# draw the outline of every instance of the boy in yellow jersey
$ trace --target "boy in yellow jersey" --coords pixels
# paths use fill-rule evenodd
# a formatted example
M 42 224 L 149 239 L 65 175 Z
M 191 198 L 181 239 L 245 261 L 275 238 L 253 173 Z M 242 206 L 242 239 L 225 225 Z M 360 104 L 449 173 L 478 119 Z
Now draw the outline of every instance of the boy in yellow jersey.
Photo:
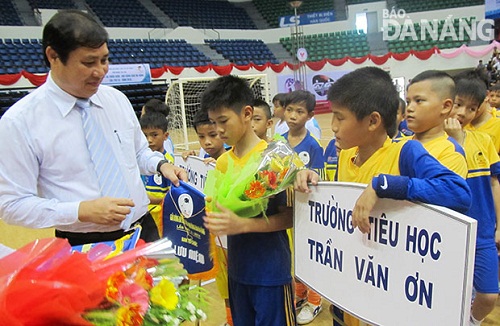
M 234 324 L 240 326 L 250 325 L 275 326 L 295 325 L 295 311 L 293 303 L 291 264 L 291 254 L 286 229 L 292 227 L 293 221 L 291 208 L 286 207 L 286 194 L 283 192 L 270 199 L 266 213 L 268 219 L 258 216 L 251 218 L 244 218 L 216 203 L 219 212 L 209 212 L 205 218 L 205 225 L 214 235 L 228 235 L 228 268 L 229 300 Z M 209 118 L 215 123 L 219 137 L 233 148 L 219 156 L 215 168 L 225 174 L 230 163 L 238 167 L 243 167 L 254 154 L 263 152 L 267 147 L 267 142 L 259 138 L 252 128 L 253 107 L 253 94 L 246 81 L 237 77 L 228 75 L 219 78 L 211 82 L 203 93 L 201 99 L 201 109 L 208 112 Z
M 156 112 L 150 112 L 141 116 L 140 121 L 141 128 L 148 142 L 149 146 L 153 151 L 157 151 L 163 154 L 166 160 L 172 163 L 174 162 L 173 157 L 164 149 L 164 144 L 169 135 L 168 130 L 168 121 L 163 114 Z M 145 183 L 146 190 L 150 203 L 148 209 L 157 227 L 160 238 L 163 236 L 163 220 L 161 211 L 163 200 L 171 185 L 170 181 L 159 174 L 157 174 L 150 176 L 144 176 L 143 179 Z
M 496 149 L 497 153 L 500 153 L 500 119 L 495 118 L 495 116 L 492 112 L 492 110 L 496 110 L 490 106 L 489 97 L 494 95 L 490 89 L 488 95 L 482 103 L 477 112 L 474 118 L 464 129 L 481 131 L 487 134 L 491 137 Z
M 499 83 L 492 85 L 488 93 L 488 101 L 490 105 L 491 109 L 493 115 L 497 117 L 499 116 L 498 111 L 500 108 L 500 85 Z
M 422 143 L 426 150 L 445 166 L 456 173 L 465 178 L 467 174 L 467 166 L 463 149 L 453 138 L 448 136 L 444 130 L 444 122 L 451 112 L 455 95 L 455 84 L 453 80 L 447 73 L 433 70 L 429 70 L 421 73 L 414 77 L 408 87 L 407 92 L 407 99 L 406 118 L 409 128 L 415 133 L 413 139 L 417 140 Z
M 498 296 L 498 263 L 496 243 L 500 243 L 500 230 L 494 231 L 500 222 L 500 184 L 498 180 L 500 173 L 500 159 L 489 136 L 479 131 L 463 130 L 463 126 L 467 125 L 474 117 L 479 107 L 484 100 L 487 91 L 485 83 L 477 78 L 469 78 L 465 75 L 464 77 L 457 76 L 455 105 L 450 118 L 446 120 L 447 132 L 458 140 L 465 149 L 468 167 L 468 174 L 466 180 L 471 189 L 473 204 L 466 215 L 478 220 L 473 286 L 476 291 L 474 300 L 472 304 L 470 325 L 480 325 L 481 321 L 493 310 Z
M 352 225 L 365 234 L 371 231 L 369 216 L 379 197 L 424 202 L 443 206 L 465 213 L 471 205 L 471 192 L 464 179 L 445 167 L 426 151 L 420 142 L 412 140 L 401 142 L 392 142 L 388 135 L 394 135 L 396 127 L 396 114 L 398 106 L 398 94 L 388 73 L 376 67 L 364 67 L 345 75 L 330 86 L 328 96 L 333 114 L 332 125 L 340 150 L 338 162 L 337 181 L 355 182 L 367 184 L 366 188 L 357 200 L 352 215 Z M 313 170 L 301 170 L 297 175 L 294 187 L 297 191 L 311 192 L 308 183 L 317 184 L 319 177 Z M 347 326 L 357 325 L 357 321 L 348 321 Z M 443 197 L 442 193 L 449 193 L 448 197 Z

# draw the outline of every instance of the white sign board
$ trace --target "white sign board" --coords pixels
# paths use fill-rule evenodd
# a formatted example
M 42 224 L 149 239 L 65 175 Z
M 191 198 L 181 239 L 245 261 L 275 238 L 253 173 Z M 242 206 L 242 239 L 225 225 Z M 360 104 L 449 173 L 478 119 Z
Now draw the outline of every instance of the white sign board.
M 296 192 L 294 208 L 295 262 L 296 276 L 305 283 L 340 308 L 373 325 L 468 325 L 472 283 L 477 222 L 471 218 L 442 207 L 387 199 L 380 199 L 371 214 L 371 234 L 363 234 L 352 226 L 352 209 L 365 186 L 351 183 L 320 182 L 318 186 L 313 186 L 310 194 Z
M 185 161 L 180 154 L 174 154 L 174 165 L 182 168 L 186 170 L 188 175 L 188 182 L 192 184 L 196 188 L 202 192 L 203 192 L 208 171 L 213 170 L 216 166 L 212 163 L 206 164 L 203 159 L 195 156 L 188 156 Z

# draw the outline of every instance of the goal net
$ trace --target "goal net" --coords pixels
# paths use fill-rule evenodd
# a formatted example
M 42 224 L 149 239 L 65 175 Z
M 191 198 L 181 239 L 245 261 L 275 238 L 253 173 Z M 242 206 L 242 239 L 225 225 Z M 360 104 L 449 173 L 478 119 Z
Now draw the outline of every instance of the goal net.
M 200 109 L 200 98 L 202 93 L 210 82 L 219 77 L 204 77 L 200 78 L 179 78 L 178 80 L 172 81 L 167 91 L 165 102 L 170 107 L 169 124 L 169 134 L 174 144 L 176 150 L 187 150 L 193 143 L 198 148 L 199 144 L 198 139 L 193 127 L 193 119 L 195 112 Z M 247 80 L 254 94 L 254 98 L 260 98 L 269 103 L 269 88 L 267 75 L 262 74 L 256 75 L 240 75 L 239 77 Z

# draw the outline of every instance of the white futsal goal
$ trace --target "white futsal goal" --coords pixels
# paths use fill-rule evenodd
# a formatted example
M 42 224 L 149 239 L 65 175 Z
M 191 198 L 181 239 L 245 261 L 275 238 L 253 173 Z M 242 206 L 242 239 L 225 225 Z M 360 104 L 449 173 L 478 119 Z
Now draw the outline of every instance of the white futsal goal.
M 176 150 L 185 150 L 189 149 L 190 144 L 199 144 L 192 124 L 194 115 L 200 108 L 200 98 L 202 93 L 210 82 L 219 77 L 202 77 L 198 78 L 181 78 L 172 81 L 167 91 L 165 102 L 170 107 L 169 124 L 169 133 Z M 239 77 L 247 80 L 254 94 L 255 98 L 260 98 L 269 103 L 269 87 L 267 75 L 263 74 L 257 74 L 255 75 L 240 75 Z

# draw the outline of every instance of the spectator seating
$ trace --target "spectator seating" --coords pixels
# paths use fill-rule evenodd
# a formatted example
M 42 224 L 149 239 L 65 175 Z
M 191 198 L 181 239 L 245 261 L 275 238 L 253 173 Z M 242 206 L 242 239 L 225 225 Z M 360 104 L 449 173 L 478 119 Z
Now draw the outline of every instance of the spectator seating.
M 29 93 L 29 91 L 25 89 L 23 90 L 0 90 L 0 117 L 16 102 L 27 94 Z
M 212 0 L 153 0 L 154 4 L 162 10 L 180 26 L 190 26 L 194 28 L 203 29 L 256 29 L 255 25 L 244 9 L 237 7 L 228 1 Z
M 128 98 L 132 104 L 137 116 L 139 117 L 141 112 L 142 108 L 147 101 L 151 99 L 156 98 L 163 101 L 165 100 L 166 92 L 168 88 L 169 84 L 140 84 L 136 85 L 127 85 L 113 86 L 123 92 Z
M 395 0 L 396 4 L 396 9 L 402 9 L 406 12 L 419 12 L 426 11 L 441 10 L 451 8 L 463 7 L 481 5 L 485 4 L 485 0 L 446 0 L 442 1 L 426 0 L 417 1 L 411 0 Z
M 122 39 L 111 39 L 108 44 L 110 52 L 110 57 L 111 63 L 117 64 L 140 63 L 149 63 L 151 68 L 157 68 L 165 65 L 172 66 L 180 66 L 187 67 L 204 66 L 211 62 L 210 58 L 206 56 L 190 44 L 183 40 L 145 39 Z
M 18 73 L 22 70 L 25 70 L 31 73 L 46 73 L 48 69 L 45 64 L 41 45 L 39 39 L 0 39 L 0 74 L 14 74 Z
M 22 26 L 23 24 L 15 7 L 13 4 L 13 1 L 9 0 L 0 0 L 0 25 L 9 26 Z
M 106 27 L 124 27 L 147 28 L 164 28 L 163 24 L 154 16 L 137 0 L 85 0 Z
M 279 27 L 279 18 L 283 16 L 289 16 L 294 15 L 294 9 L 289 5 L 289 1 L 279 0 L 252 0 L 255 6 L 267 22 L 271 28 L 275 28 Z M 333 0 L 316 0 L 314 1 L 303 1 L 302 5 L 297 9 L 297 14 L 309 13 L 314 12 L 321 12 L 333 10 Z
M 28 0 L 28 1 L 30 5 L 33 9 L 75 9 L 76 7 L 75 3 L 71 0 Z
M 255 64 L 261 65 L 269 62 L 278 64 L 279 62 L 272 52 L 262 40 L 228 40 L 220 39 L 218 40 L 205 40 L 205 43 L 209 44 L 210 48 L 211 48 L 222 54 L 224 58 L 237 65 L 246 65 L 252 62 Z
M 321 34 L 304 35 L 305 47 L 308 53 L 308 61 L 318 61 L 325 58 L 334 59 L 339 59 L 347 56 L 356 57 L 362 57 L 370 53 L 369 47 L 366 34 L 361 30 L 347 30 Z M 293 56 L 293 40 L 289 37 L 280 38 L 280 42 Z
M 116 64 L 143 63 L 149 63 L 151 68 L 157 68 L 165 65 L 176 66 L 190 67 L 207 65 L 211 62 L 210 58 L 206 56 L 184 40 L 134 39 L 110 39 L 108 43 L 111 63 Z M 38 39 L 0 39 L 0 74 L 15 74 L 23 70 L 33 73 L 46 73 L 48 70 L 44 62 L 42 47 Z
M 388 40 L 388 50 L 395 53 L 401 53 L 413 50 L 421 51 L 430 49 L 435 46 L 441 49 L 453 48 L 457 48 L 464 44 L 468 44 L 470 40 L 468 34 L 464 31 L 464 36 L 465 40 L 453 40 L 453 36 L 445 36 L 443 40 L 439 40 L 445 23 L 445 20 L 438 21 L 437 39 L 433 40 L 427 29 L 425 31 L 425 37 L 422 38 L 421 32 L 422 26 L 418 23 L 414 23 L 413 26 L 417 39 L 413 39 L 412 37 L 408 36 L 401 40 L 398 38 L 395 40 Z M 465 18 L 456 18 L 449 22 L 454 25 L 453 27 L 458 37 L 460 21 L 469 26 L 473 23 L 473 16 L 469 19 Z M 389 36 L 393 35 L 396 30 L 396 26 L 389 25 L 389 29 L 388 34 Z M 446 31 L 451 30 L 447 27 Z

